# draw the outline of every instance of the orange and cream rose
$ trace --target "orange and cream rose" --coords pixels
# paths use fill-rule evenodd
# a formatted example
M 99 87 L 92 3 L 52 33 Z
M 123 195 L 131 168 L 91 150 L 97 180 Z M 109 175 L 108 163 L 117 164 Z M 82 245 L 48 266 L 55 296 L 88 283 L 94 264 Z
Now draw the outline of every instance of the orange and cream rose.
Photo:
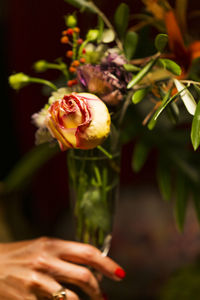
M 74 93 L 63 96 L 65 97 L 52 103 L 48 110 L 45 122 L 47 127 L 52 135 L 53 137 L 57 139 L 62 150 L 66 150 L 70 148 L 86 149 L 90 149 L 94 148 L 103 142 L 103 141 L 108 135 L 110 131 L 110 115 L 106 106 L 98 97 L 92 94 L 88 93 Z

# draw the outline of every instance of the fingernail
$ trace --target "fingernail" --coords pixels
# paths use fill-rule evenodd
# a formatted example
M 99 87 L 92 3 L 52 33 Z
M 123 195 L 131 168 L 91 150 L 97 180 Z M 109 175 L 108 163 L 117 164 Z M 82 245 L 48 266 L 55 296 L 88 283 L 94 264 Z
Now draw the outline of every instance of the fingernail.
M 117 268 L 115 271 L 115 275 L 119 278 L 122 279 L 126 276 L 126 272 L 121 268 Z

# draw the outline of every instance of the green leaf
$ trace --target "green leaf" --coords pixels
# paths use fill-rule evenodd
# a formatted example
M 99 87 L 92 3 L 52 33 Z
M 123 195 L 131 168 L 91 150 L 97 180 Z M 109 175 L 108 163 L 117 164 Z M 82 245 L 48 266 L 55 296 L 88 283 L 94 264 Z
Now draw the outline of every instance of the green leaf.
M 193 86 L 198 97 L 200 97 L 200 87 L 195 84 Z M 200 59 L 200 58 L 199 57 L 199 59 Z M 200 63 L 200 60 L 199 61 Z
M 106 203 L 102 201 L 102 196 L 101 189 L 98 187 L 90 187 L 85 191 L 81 200 L 80 207 L 80 211 L 93 228 L 97 227 L 103 229 L 101 230 L 107 231 L 110 225 L 110 217 L 109 212 L 105 204 Z
M 133 76 L 132 80 L 128 83 L 127 87 L 128 89 L 132 88 L 135 84 L 139 83 L 140 79 L 141 81 L 146 74 L 147 76 L 147 74 L 152 68 L 156 62 L 157 60 L 157 58 L 150 60 L 146 65 L 145 67 L 140 70 L 137 74 L 138 75 Z
M 121 3 L 116 10 L 114 17 L 114 22 L 116 29 L 117 32 L 120 38 L 123 39 L 127 28 L 128 26 L 129 16 L 130 10 L 128 5 L 124 3 Z
M 179 93 L 180 91 L 180 96 L 188 112 L 192 115 L 196 114 L 195 113 L 196 107 L 196 103 L 192 95 L 189 91 L 185 86 L 185 85 L 180 82 L 179 80 L 175 79 L 174 78 L 174 82 L 176 87 L 178 91 Z
M 178 64 L 173 61 L 169 59 L 159 59 L 159 63 L 166 69 L 172 73 L 177 76 L 181 75 L 182 69 L 181 71 L 181 67 Z
M 137 72 L 141 70 L 141 68 L 131 64 L 124 64 L 123 66 L 126 71 L 133 72 Z
M 173 123 L 176 124 L 178 122 L 179 118 L 179 109 L 176 103 L 174 102 L 172 102 L 172 103 L 168 105 L 167 110 L 168 116 Z
M 159 163 L 157 169 L 157 177 L 159 188 L 164 200 L 169 201 L 171 197 L 172 191 L 171 178 L 171 174 L 170 165 L 163 160 L 159 160 Z
M 142 168 L 146 161 L 148 156 L 148 154 L 150 150 L 148 146 L 142 142 L 140 142 L 135 145 L 133 154 L 132 159 L 132 168 L 135 172 L 139 172 Z
M 199 101 L 196 108 L 194 116 L 192 123 L 191 136 L 192 143 L 194 150 L 197 150 L 198 146 L 199 148 L 200 142 L 200 101 Z
M 156 37 L 155 42 L 155 46 L 158 51 L 162 53 L 164 50 L 168 42 L 168 35 L 166 34 L 158 34 Z
M 93 6 L 91 1 L 83 0 L 64 0 L 68 3 L 80 9 L 89 9 L 91 12 L 96 13 L 97 13 L 96 8 L 95 10 L 95 6 Z
M 130 31 L 128 32 L 127 33 L 125 37 L 124 45 L 124 49 L 125 55 L 128 60 L 132 59 L 133 55 L 134 56 L 138 42 L 138 34 L 134 32 Z
M 155 127 L 157 120 L 159 116 L 170 102 L 172 102 L 177 96 L 177 94 L 170 98 L 171 90 L 171 88 L 166 94 L 162 102 L 162 103 L 158 109 L 157 109 L 152 118 L 148 124 L 148 128 L 151 130 Z
M 136 104 L 143 100 L 147 94 L 149 89 L 147 88 L 142 88 L 144 89 L 140 89 L 135 92 L 132 97 L 132 101 L 135 105 Z
M 187 206 L 188 192 L 188 185 L 186 181 L 184 176 L 180 173 L 179 173 L 177 178 L 176 187 L 176 193 L 175 212 L 175 216 L 178 228 L 181 231 L 183 231 L 185 220 Z

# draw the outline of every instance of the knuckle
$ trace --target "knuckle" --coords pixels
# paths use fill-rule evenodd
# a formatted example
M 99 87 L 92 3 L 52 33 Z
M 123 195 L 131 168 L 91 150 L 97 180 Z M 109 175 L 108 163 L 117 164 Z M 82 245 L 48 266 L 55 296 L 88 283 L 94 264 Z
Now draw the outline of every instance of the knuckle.
M 84 269 L 79 273 L 80 275 L 80 279 L 81 283 L 85 285 L 91 282 L 92 280 L 92 275 L 90 271 L 86 269 Z
M 47 246 L 45 245 L 49 244 L 50 240 L 51 239 L 45 236 L 44 236 L 42 237 L 41 237 L 36 240 L 38 244 L 42 247 Z
M 31 263 L 31 268 L 34 270 L 42 270 L 46 268 L 47 264 L 48 261 L 45 253 L 38 253 L 32 258 Z
M 40 280 L 38 274 L 36 272 L 32 271 L 28 277 L 26 279 L 26 284 L 27 288 L 31 290 L 36 288 L 40 287 Z
M 87 261 L 93 261 L 95 256 L 96 256 L 97 252 L 97 249 L 95 247 L 88 245 L 87 245 L 84 250 L 84 257 L 85 257 Z
M 58 241 L 59 240 L 55 238 L 51 238 L 49 237 L 44 236 L 39 238 L 36 241 L 37 247 L 42 251 L 48 251 L 46 252 L 53 250 L 56 246 Z

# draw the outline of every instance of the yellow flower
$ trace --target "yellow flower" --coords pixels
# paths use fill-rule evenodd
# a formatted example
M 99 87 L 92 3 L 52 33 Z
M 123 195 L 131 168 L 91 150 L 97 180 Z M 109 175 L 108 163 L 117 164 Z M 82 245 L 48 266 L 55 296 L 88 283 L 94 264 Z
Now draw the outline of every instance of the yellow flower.
M 52 104 L 48 110 L 48 113 L 46 119 L 46 125 L 53 137 L 57 139 L 62 150 L 65 150 L 71 148 L 86 149 L 90 149 L 94 148 L 103 142 L 103 141 L 108 135 L 110 131 L 110 115 L 106 106 L 98 97 L 92 94 L 86 93 L 73 93 L 64 96 L 63 98 L 52 103 Z

